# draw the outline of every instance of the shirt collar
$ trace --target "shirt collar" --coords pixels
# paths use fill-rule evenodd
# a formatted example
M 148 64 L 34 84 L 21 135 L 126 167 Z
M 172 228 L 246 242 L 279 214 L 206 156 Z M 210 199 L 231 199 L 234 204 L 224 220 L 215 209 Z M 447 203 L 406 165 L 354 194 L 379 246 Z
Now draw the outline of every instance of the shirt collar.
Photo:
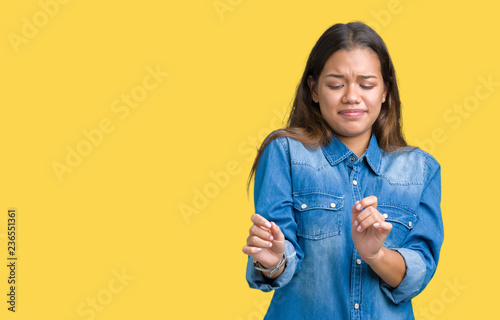
M 330 143 L 322 148 L 324 154 L 331 166 L 333 166 L 343 161 L 348 157 L 353 155 L 355 156 L 353 152 L 334 135 Z M 378 145 L 377 140 L 374 134 L 372 134 L 368 148 L 362 156 L 362 157 L 366 157 L 367 162 L 374 172 L 378 175 L 380 174 L 381 157 L 382 155 Z

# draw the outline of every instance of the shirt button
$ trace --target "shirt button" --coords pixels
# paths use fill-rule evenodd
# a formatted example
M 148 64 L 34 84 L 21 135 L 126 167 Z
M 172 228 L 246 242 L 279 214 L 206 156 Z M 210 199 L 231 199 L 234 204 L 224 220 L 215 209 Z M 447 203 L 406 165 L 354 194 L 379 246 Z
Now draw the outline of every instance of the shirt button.
M 410 227 L 412 226 L 412 222 L 410 220 L 408 223 L 409 228 Z
M 349 162 L 354 162 L 355 161 L 355 157 L 353 156 L 351 156 L 349 160 L 351 161 Z
M 360 265 L 361 263 L 361 259 L 357 259 L 356 262 L 356 264 Z
M 331 203 L 330 206 L 331 208 L 335 208 L 336 207 L 335 203 Z
M 352 183 L 354 183 L 352 184 L 356 186 L 357 185 L 357 181 L 355 180 L 354 179 Z
M 355 309 L 359 309 L 359 304 L 357 303 L 355 303 L 354 306 Z
M 302 204 L 301 207 L 302 209 L 306 209 L 307 208 L 307 204 L 303 203 L 305 204 Z

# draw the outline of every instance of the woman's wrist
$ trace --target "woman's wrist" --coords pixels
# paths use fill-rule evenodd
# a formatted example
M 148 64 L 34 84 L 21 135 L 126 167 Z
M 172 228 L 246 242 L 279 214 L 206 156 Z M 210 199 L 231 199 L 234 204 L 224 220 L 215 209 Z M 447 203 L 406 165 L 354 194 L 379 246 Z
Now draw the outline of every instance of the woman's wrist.
M 387 248 L 383 247 L 381 247 L 379 251 L 376 254 L 369 257 L 365 257 L 361 256 L 362 260 L 366 262 L 368 265 L 372 266 L 372 267 L 377 265 L 383 261 L 385 253 L 385 250 L 389 250 Z
M 254 261 L 253 265 L 255 269 L 261 271 L 265 277 L 273 279 L 277 277 L 282 273 L 286 266 L 286 257 L 285 253 L 283 253 L 278 263 L 273 266 L 269 267 L 265 266 L 258 261 L 254 260 Z
M 285 265 L 274 273 L 274 274 L 270 276 L 270 273 L 262 272 L 262 273 L 266 278 L 271 279 L 275 279 L 279 277 L 284 271 L 286 267 L 286 262 Z
M 390 286 L 393 288 L 397 288 L 402 281 L 405 275 L 406 271 L 406 264 L 401 254 L 397 251 L 383 247 L 382 247 L 377 254 L 372 257 L 363 260 L 369 265 L 375 273 Z

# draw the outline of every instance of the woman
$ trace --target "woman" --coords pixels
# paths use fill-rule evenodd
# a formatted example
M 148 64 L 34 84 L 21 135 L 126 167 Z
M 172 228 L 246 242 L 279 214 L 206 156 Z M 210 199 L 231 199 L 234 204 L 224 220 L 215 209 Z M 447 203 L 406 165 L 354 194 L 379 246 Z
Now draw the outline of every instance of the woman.
M 401 106 L 394 67 L 383 40 L 367 25 L 356 22 L 334 25 L 322 35 L 311 52 L 295 98 L 286 128 L 271 134 L 260 148 L 249 178 L 255 174 L 254 196 L 256 213 L 250 218 L 253 223 L 243 252 L 248 255 L 247 278 L 250 287 L 275 292 L 265 319 L 414 319 L 410 300 L 423 290 L 435 272 L 443 239 L 443 229 L 440 208 L 440 166 L 432 156 L 422 150 L 408 147 L 401 129 Z

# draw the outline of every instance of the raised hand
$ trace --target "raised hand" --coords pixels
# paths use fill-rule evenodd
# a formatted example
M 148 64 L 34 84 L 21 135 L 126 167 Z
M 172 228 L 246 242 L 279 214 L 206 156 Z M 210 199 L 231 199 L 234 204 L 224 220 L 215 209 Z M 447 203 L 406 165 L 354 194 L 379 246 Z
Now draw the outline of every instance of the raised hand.
M 352 239 L 356 248 L 362 259 L 368 262 L 377 259 L 385 240 L 392 229 L 392 224 L 385 222 L 385 217 L 377 209 L 377 198 L 374 196 L 370 196 L 356 202 L 352 208 L 352 212 L 351 229 Z
M 260 215 L 256 213 L 251 216 L 251 220 L 253 224 L 249 231 L 249 235 L 247 239 L 247 245 L 243 247 L 243 252 L 262 264 L 266 268 L 274 268 L 282 260 L 285 247 L 285 238 L 279 227 L 274 222 L 270 222 Z

